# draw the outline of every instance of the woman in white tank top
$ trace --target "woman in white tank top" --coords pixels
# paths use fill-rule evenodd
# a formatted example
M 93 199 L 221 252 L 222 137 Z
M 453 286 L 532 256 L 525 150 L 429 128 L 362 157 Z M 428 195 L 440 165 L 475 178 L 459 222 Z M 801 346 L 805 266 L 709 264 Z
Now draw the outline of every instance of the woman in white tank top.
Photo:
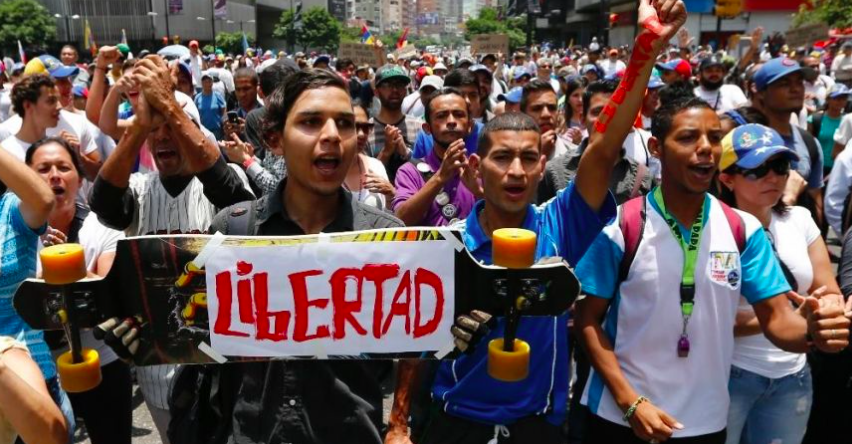
M 812 403 L 812 383 L 806 355 L 781 351 L 763 335 L 753 309 L 741 299 L 734 332 L 736 337 L 729 386 L 731 400 L 727 431 L 727 444 L 763 444 L 774 442 L 789 444 L 801 443 L 805 433 Z M 781 199 L 795 153 L 783 146 L 749 150 L 751 137 L 729 136 L 722 142 L 731 144 L 739 160 L 719 175 L 721 200 L 756 217 L 762 224 L 771 242 L 786 279 L 796 293 L 806 296 L 817 291 L 833 297 L 840 294 L 830 263 L 827 249 L 818 228 L 805 208 L 785 206 Z M 748 125 L 762 131 L 774 131 L 760 125 Z

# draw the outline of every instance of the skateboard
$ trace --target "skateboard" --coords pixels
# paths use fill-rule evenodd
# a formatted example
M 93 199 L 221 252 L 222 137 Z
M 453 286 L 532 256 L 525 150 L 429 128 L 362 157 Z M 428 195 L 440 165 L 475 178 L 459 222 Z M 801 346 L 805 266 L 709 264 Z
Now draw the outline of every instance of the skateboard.
M 387 352 L 354 348 L 351 353 L 329 352 L 306 353 L 298 346 L 312 342 L 305 330 L 299 344 L 299 321 L 281 322 L 284 318 L 298 318 L 298 311 L 261 314 L 261 308 L 276 302 L 268 282 L 289 282 L 282 276 L 295 267 L 331 263 L 348 254 L 364 263 L 362 269 L 344 264 L 337 271 L 346 274 L 335 288 L 337 272 L 310 274 L 318 282 L 329 282 L 332 295 L 325 294 L 326 310 L 334 311 L 334 325 L 338 327 L 338 315 L 357 293 L 361 311 L 374 318 L 373 327 L 352 317 L 341 321 L 344 334 L 357 331 L 356 323 L 368 332 L 352 344 L 359 344 L 388 329 L 390 324 L 409 326 L 409 313 L 400 311 L 420 309 L 420 287 L 409 288 L 402 285 L 429 283 L 429 262 L 453 274 L 453 288 L 443 288 L 445 299 L 453 304 L 446 308 L 445 341 L 453 342 L 448 330 L 455 318 L 475 309 L 509 318 L 503 342 L 489 344 L 489 353 L 502 363 L 520 354 L 520 360 L 528 359 L 528 345 L 514 336 L 520 316 L 556 316 L 566 312 L 579 294 L 580 283 L 564 261 L 541 265 L 532 265 L 536 237 L 521 239 L 515 231 L 505 236 L 494 235 L 495 262 L 502 265 L 484 265 L 476 261 L 462 245 L 461 231 L 413 228 L 376 230 L 291 237 L 241 237 L 198 235 L 146 236 L 119 240 L 113 267 L 103 279 L 87 279 L 80 263 L 83 249 L 71 244 L 54 246 L 41 251 L 45 279 L 29 279 L 22 283 L 14 297 L 14 308 L 27 324 L 35 330 L 64 330 L 72 350 L 58 360 L 59 367 L 79 366 L 92 370 L 95 351 L 80 349 L 79 329 L 93 328 L 111 318 L 132 319 L 139 330 L 139 346 L 132 358 L 136 365 L 197 364 L 303 358 L 391 359 L 395 358 L 452 359 L 455 354 L 444 354 L 436 347 Z M 404 256 L 409 249 L 419 252 L 414 258 L 403 259 L 399 266 L 423 266 L 395 281 L 384 280 L 384 297 L 395 301 L 386 311 L 397 310 L 398 319 L 375 317 L 373 301 L 361 301 L 364 282 L 377 282 L 365 272 Z M 243 254 L 266 254 L 269 273 L 257 273 L 258 264 L 239 260 L 229 269 L 210 276 L 212 263 Z M 278 299 L 305 299 L 294 273 L 288 275 L 291 288 L 278 289 Z M 294 352 L 265 353 L 264 346 L 294 346 Z M 339 329 L 328 324 L 329 344 L 335 345 Z M 251 347 L 221 346 L 232 341 L 251 341 Z M 320 310 L 320 301 L 309 301 L 311 314 Z M 505 379 L 523 379 L 525 373 L 501 376 Z M 335 296 L 337 289 L 345 294 L 341 299 Z M 217 290 L 208 292 L 208 286 L 215 285 Z M 82 385 L 95 386 L 95 380 Z M 361 285 L 352 290 L 353 281 Z M 419 328 L 415 318 L 412 329 Z

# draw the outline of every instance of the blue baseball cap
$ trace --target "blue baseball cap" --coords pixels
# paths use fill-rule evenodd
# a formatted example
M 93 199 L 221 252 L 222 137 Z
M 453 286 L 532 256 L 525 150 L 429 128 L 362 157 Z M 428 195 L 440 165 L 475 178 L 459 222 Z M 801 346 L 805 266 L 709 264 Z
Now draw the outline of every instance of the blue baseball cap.
M 666 85 L 665 84 L 661 79 L 660 77 L 656 75 L 652 75 L 649 80 L 648 85 L 648 89 L 657 89 L 662 87 Z
M 719 163 L 719 170 L 723 171 L 734 165 L 744 169 L 750 169 L 757 168 L 773 156 L 781 154 L 793 161 L 798 161 L 799 157 L 796 152 L 785 146 L 782 138 L 774 129 L 758 124 L 748 124 L 737 127 L 725 136 L 722 141 L 722 153 Z
M 514 87 L 507 93 L 498 95 L 498 101 L 505 101 L 509 103 L 515 104 L 520 103 L 522 95 L 523 87 Z
M 42 55 L 29 61 L 26 65 L 24 72 L 25 75 L 38 74 L 46 73 L 56 79 L 60 79 L 75 76 L 79 73 L 79 68 L 76 66 L 65 66 L 55 57 L 48 55 Z
M 490 76 L 492 75 L 491 70 L 486 67 L 486 66 L 482 64 L 478 64 L 470 67 L 469 70 L 474 73 L 479 72 L 484 72 L 488 74 Z
M 801 65 L 794 60 L 784 57 L 779 57 L 770 60 L 763 65 L 754 75 L 753 80 L 757 90 L 765 90 L 769 85 L 786 76 L 793 73 L 802 71 Z
M 517 82 L 521 77 L 526 76 L 532 78 L 532 75 L 524 68 L 516 68 L 514 72 L 514 78 Z
M 329 64 L 331 60 L 330 56 L 326 54 L 322 54 L 317 57 L 314 61 L 314 65 L 318 64 L 319 63 L 324 63 Z
M 827 92 L 827 97 L 832 99 L 844 96 L 848 97 L 852 94 L 852 90 L 851 90 L 843 84 L 838 82 L 833 85 Z

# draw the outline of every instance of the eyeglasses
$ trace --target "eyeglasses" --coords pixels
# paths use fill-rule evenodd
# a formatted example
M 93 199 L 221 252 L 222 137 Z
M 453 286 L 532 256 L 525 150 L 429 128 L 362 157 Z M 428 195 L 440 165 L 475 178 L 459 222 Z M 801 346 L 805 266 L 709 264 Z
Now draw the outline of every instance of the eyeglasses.
M 744 176 L 747 180 L 754 181 L 761 179 L 767 175 L 771 170 L 780 176 L 784 176 L 788 175 L 791 169 L 791 163 L 789 159 L 785 158 L 778 158 L 766 162 L 760 166 L 752 169 L 747 169 L 736 167 L 736 172 Z
M 551 65 L 543 64 L 538 66 L 540 67 L 538 68 L 543 69 L 551 69 L 552 67 Z
M 374 124 L 370 123 L 356 123 L 356 128 L 358 132 L 361 132 L 368 133 L 372 132 L 374 128 Z

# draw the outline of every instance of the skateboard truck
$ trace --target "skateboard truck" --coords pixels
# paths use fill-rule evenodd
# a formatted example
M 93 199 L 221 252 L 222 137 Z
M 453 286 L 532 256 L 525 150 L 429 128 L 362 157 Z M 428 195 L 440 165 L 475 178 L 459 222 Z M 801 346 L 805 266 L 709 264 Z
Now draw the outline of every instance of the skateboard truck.
M 48 308 L 62 325 L 70 345 L 70 350 L 57 358 L 57 369 L 62 387 L 68 392 L 75 393 L 91 390 L 101 382 L 100 360 L 97 351 L 83 348 L 81 343 L 79 322 L 89 305 L 85 299 L 78 299 L 67 285 L 87 277 L 83 247 L 78 244 L 60 244 L 43 249 L 40 253 L 44 281 L 48 284 L 58 286 L 59 290 L 58 303 L 49 303 Z
M 506 316 L 507 320 L 503 337 L 491 340 L 488 345 L 488 372 L 490 376 L 501 381 L 512 382 L 523 380 L 528 376 L 530 347 L 528 343 L 516 337 L 518 327 L 522 313 L 534 305 L 542 297 L 537 279 L 521 279 L 506 270 L 506 278 L 495 281 L 495 291 L 507 307 Z M 508 228 L 495 230 L 492 237 L 493 247 L 493 264 L 510 269 L 530 268 L 534 262 L 536 246 L 536 234 L 530 230 Z

